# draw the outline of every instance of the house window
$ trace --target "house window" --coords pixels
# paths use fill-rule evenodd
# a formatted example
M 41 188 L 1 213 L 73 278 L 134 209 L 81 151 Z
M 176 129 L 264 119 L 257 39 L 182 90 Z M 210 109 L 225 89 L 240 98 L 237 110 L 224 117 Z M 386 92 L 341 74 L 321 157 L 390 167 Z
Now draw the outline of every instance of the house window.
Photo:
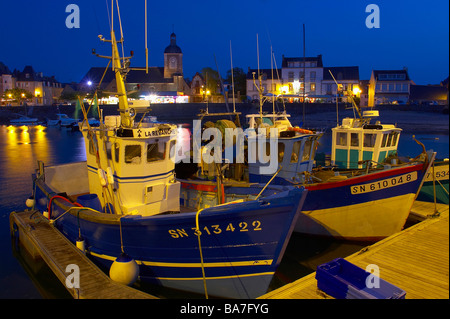
M 390 83 L 388 84 L 389 86 L 389 91 L 392 92 L 394 91 L 394 83 Z
M 289 72 L 288 75 L 288 80 L 289 82 L 293 82 L 294 80 L 294 72 Z
M 316 84 L 315 83 L 311 83 L 310 86 L 310 90 L 311 92 L 315 92 L 316 88 Z
M 387 91 L 387 85 L 388 84 L 384 83 L 382 85 L 382 91 L 385 92 Z
M 299 79 L 302 81 L 304 81 L 304 72 L 302 71 L 300 72 L 299 73 Z
M 408 92 L 408 84 L 402 84 L 402 91 L 404 92 Z
M 398 83 L 396 83 L 395 88 L 396 93 L 397 92 L 401 92 L 402 90 L 402 85 Z
M 332 84 L 327 84 L 327 87 L 326 88 L 327 94 L 332 94 Z

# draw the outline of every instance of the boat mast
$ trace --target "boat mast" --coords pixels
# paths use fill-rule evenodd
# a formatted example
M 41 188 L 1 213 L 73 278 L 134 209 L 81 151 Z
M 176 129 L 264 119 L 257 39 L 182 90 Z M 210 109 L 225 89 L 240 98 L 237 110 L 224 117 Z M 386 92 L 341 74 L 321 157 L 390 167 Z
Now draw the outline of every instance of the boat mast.
M 129 60 L 133 54 L 129 57 L 120 58 L 119 51 L 117 46 L 118 42 L 123 44 L 123 37 L 117 42 L 114 30 L 114 4 L 112 0 L 111 7 L 111 40 L 107 40 L 101 35 L 98 36 L 102 42 L 110 42 L 112 47 L 112 56 L 103 56 L 96 53 L 94 49 L 93 49 L 92 53 L 99 57 L 104 58 L 110 59 L 112 62 L 112 70 L 114 71 L 115 75 L 117 90 L 116 94 L 119 100 L 119 110 L 121 118 L 121 126 L 127 128 L 131 128 L 133 125 L 134 111 L 129 108 L 127 95 L 124 78 L 128 71 Z M 123 66 L 122 63 L 122 59 L 123 61 Z M 118 13 L 119 15 L 119 8 Z M 121 22 L 120 27 L 121 29 Z

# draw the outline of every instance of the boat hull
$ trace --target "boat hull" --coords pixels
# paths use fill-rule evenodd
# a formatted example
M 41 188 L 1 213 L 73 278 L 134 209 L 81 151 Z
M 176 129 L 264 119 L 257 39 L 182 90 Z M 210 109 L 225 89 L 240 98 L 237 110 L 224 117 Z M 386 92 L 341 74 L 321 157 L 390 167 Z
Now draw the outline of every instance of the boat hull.
M 423 163 L 400 168 L 390 169 L 383 171 L 332 183 L 324 183 L 307 187 L 309 194 L 295 228 L 296 232 L 320 236 L 331 236 L 341 239 L 357 241 L 375 241 L 389 236 L 402 230 L 421 184 L 425 173 Z
M 266 293 L 273 275 L 280 262 L 303 203 L 307 190 L 291 188 L 291 190 L 270 196 L 260 200 L 222 205 L 201 210 L 198 217 L 201 234 L 200 239 L 196 230 L 196 213 L 184 213 L 161 215 L 147 217 L 132 215 L 124 216 L 119 220 L 119 216 L 84 210 L 73 210 L 65 213 L 71 206 L 55 198 L 51 217 L 57 219 L 55 225 L 70 241 L 75 242 L 81 233 L 88 253 L 97 261 L 108 269 L 112 263 L 121 253 L 121 242 L 123 242 L 124 252 L 136 260 L 140 269 L 140 280 L 172 288 L 204 294 L 204 283 L 200 250 L 203 256 L 203 266 L 208 294 L 212 296 L 231 298 L 254 298 Z M 51 194 L 42 181 L 37 180 L 36 201 L 40 209 L 44 210 Z
M 433 183 L 433 173 L 431 168 L 430 171 L 425 177 L 424 182 L 421 189 L 417 200 L 429 202 L 434 202 L 435 195 L 436 193 L 436 202 L 438 203 L 449 204 L 449 161 L 436 161 L 434 164 L 434 174 L 435 178 Z
M 377 172 L 333 182 L 329 182 L 307 185 L 308 194 L 297 222 L 294 231 L 301 234 L 325 237 L 333 237 L 339 239 L 354 241 L 376 241 L 402 230 L 421 184 L 427 167 L 422 164 L 415 164 L 404 167 L 387 169 Z

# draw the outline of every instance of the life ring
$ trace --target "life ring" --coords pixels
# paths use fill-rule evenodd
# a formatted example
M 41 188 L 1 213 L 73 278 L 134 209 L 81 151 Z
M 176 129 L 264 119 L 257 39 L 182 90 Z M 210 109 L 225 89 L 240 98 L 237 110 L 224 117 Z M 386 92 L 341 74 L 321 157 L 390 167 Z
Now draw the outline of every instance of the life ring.
M 314 133 L 310 130 L 304 129 L 297 127 L 289 127 L 288 130 L 298 132 L 302 134 L 312 134 Z

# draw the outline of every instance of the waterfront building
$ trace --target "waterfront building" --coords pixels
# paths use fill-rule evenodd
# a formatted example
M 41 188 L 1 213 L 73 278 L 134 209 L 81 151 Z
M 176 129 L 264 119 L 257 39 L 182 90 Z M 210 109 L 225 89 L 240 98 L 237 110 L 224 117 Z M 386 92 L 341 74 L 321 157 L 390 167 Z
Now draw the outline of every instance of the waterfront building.
M 323 79 L 323 67 L 322 56 L 321 54 L 316 57 L 288 57 L 282 56 L 282 66 L 281 77 L 283 85 L 282 88 L 283 93 L 290 94 L 305 95 L 305 97 L 309 95 L 322 95 L 321 88 L 321 83 Z
M 27 65 L 22 71 L 14 70 L 13 74 L 12 74 L 15 79 L 15 87 L 26 90 L 34 96 L 31 99 L 28 103 L 32 105 L 51 105 L 56 102 L 59 98 L 63 89 L 61 83 L 56 80 L 54 76 L 49 77 L 43 75 L 43 72 L 35 72 L 31 65 Z
M 11 72 L 7 66 L 1 62 L 0 63 L 0 95 L 1 105 L 9 103 L 6 98 L 2 99 L 3 94 L 6 90 L 10 90 L 15 87 L 15 78 L 13 77 Z
M 287 94 L 287 89 L 282 87 L 283 82 L 281 78 L 281 69 L 273 69 L 275 70 L 267 69 L 261 69 L 259 70 L 261 77 L 261 86 L 263 90 L 263 95 L 272 95 L 277 96 L 283 93 Z M 247 90 L 247 96 L 252 100 L 259 100 L 259 93 L 258 89 L 255 85 L 253 78 L 253 72 L 256 81 L 256 85 L 259 86 L 258 73 L 258 69 L 252 69 L 248 68 L 246 84 Z
M 321 85 L 321 91 L 323 99 L 329 102 L 336 102 L 337 97 L 339 102 L 351 102 L 347 94 L 351 94 L 359 98 L 361 91 L 361 87 L 359 77 L 359 66 L 345 66 L 343 67 L 324 67 L 323 72 L 323 79 Z M 339 88 L 337 87 L 336 82 L 339 84 Z
M 148 67 L 148 74 L 145 67 L 130 67 L 129 71 L 126 76 L 126 87 L 127 91 L 132 92 L 131 97 L 138 99 L 144 99 L 149 100 L 153 103 L 180 103 L 187 102 L 191 89 L 186 82 L 183 76 L 183 55 L 181 50 L 176 43 L 176 36 L 173 32 L 170 36 L 170 44 L 165 48 L 164 55 L 164 67 Z M 84 92 L 93 92 L 100 85 L 100 89 L 103 93 L 101 99 L 101 103 L 117 103 L 115 96 L 117 91 L 114 71 L 110 68 L 105 72 L 105 67 L 92 67 L 81 80 L 79 86 L 80 90 Z M 103 81 L 100 84 L 102 77 Z
M 400 70 L 372 70 L 369 87 L 369 93 L 368 106 L 371 107 L 380 104 L 405 104 L 409 102 L 410 88 L 411 84 L 414 84 L 408 74 L 407 67 Z

